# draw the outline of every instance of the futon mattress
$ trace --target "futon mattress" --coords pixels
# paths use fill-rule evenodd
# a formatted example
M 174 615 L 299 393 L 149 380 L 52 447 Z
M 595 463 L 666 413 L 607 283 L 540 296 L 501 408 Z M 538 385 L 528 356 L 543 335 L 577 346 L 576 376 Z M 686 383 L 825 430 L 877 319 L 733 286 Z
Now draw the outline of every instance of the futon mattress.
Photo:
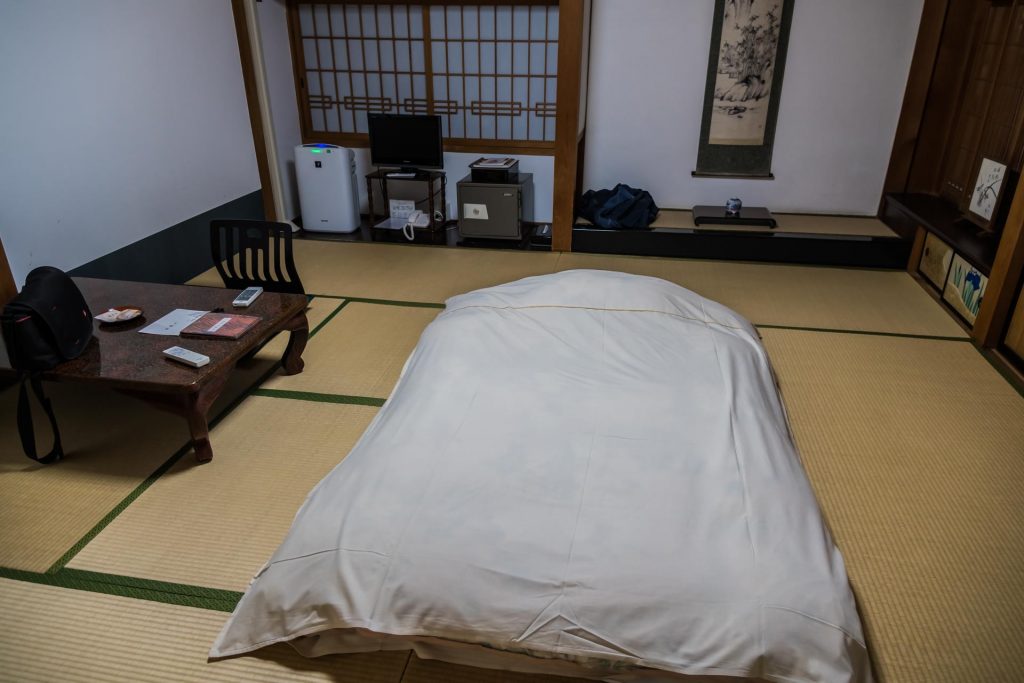
M 309 495 L 281 546 L 254 580 L 210 651 L 213 658 L 235 655 L 287 640 L 305 655 L 412 648 L 419 654 L 473 665 L 574 675 L 609 681 L 678 680 L 695 675 L 812 683 L 871 680 L 864 639 L 842 559 L 830 536 L 795 450 L 767 355 L 753 326 L 731 310 L 663 280 L 611 272 L 579 270 L 534 277 L 453 297 L 423 334 L 391 396 L 353 450 Z

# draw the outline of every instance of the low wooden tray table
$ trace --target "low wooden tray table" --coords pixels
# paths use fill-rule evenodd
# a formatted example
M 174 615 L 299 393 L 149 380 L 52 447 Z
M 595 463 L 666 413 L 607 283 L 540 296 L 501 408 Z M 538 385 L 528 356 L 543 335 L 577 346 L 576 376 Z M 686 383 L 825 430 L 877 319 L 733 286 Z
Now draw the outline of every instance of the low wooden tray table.
M 208 411 L 221 392 L 237 362 L 278 332 L 290 330 L 290 339 L 281 362 L 287 375 L 301 372 L 304 364 L 301 355 L 308 339 L 307 296 L 299 294 L 280 294 L 265 292 L 248 308 L 233 309 L 232 302 L 239 291 L 217 288 L 159 284 L 85 278 L 74 278 L 95 316 L 115 306 L 135 306 L 143 309 L 143 316 L 125 323 L 105 324 L 94 321 L 94 336 L 82 356 L 42 373 L 43 380 L 92 384 L 106 387 L 143 400 L 155 407 L 184 417 L 188 424 L 197 461 L 206 463 L 213 458 L 209 438 Z M 208 311 L 217 309 L 261 317 L 260 322 L 237 340 L 181 338 L 174 336 L 140 334 L 139 330 L 177 308 Z M 176 344 L 210 357 L 210 363 L 200 368 L 193 368 L 170 360 L 161 353 Z M 11 377 L 17 374 L 10 366 L 6 349 L 0 340 L 0 377 Z

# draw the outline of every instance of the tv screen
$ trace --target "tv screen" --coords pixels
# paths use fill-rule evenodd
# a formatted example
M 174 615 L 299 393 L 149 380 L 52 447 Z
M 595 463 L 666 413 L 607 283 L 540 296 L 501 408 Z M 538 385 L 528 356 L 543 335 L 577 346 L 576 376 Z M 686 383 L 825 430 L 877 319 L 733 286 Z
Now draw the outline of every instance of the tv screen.
M 404 168 L 443 168 L 441 117 L 436 115 L 412 115 L 368 114 L 368 121 L 371 163 L 376 166 L 396 166 Z

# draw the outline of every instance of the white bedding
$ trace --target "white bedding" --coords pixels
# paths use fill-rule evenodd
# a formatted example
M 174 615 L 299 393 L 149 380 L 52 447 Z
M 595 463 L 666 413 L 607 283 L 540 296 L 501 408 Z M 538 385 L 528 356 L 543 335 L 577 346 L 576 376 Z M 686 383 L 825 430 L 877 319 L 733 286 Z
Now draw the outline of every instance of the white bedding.
M 691 674 L 816 683 L 871 680 L 862 631 L 840 553 L 831 541 L 796 453 L 765 351 L 751 325 L 731 310 L 663 280 L 603 271 L 567 271 L 455 296 L 423 334 L 389 400 L 350 454 L 312 490 L 282 545 L 254 580 L 210 652 L 220 658 L 288 640 L 305 655 L 414 647 L 421 655 L 486 666 L 587 676 L 609 681 L 676 680 Z

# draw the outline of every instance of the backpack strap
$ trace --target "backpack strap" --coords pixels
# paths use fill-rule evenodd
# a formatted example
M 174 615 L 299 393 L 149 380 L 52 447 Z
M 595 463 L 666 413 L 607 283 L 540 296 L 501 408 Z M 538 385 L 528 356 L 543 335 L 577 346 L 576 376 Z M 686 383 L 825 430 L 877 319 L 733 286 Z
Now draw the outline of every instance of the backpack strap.
M 62 448 L 60 434 L 51 402 L 44 394 L 40 377 L 38 373 L 25 373 L 21 381 L 17 411 L 17 421 L 23 449 L 28 457 L 42 464 L 52 464 L 62 459 L 64 455 Z M 27 389 L 29 382 L 38 401 L 47 415 L 52 429 L 53 437 L 53 448 L 47 455 L 40 457 L 37 454 L 30 399 Z

